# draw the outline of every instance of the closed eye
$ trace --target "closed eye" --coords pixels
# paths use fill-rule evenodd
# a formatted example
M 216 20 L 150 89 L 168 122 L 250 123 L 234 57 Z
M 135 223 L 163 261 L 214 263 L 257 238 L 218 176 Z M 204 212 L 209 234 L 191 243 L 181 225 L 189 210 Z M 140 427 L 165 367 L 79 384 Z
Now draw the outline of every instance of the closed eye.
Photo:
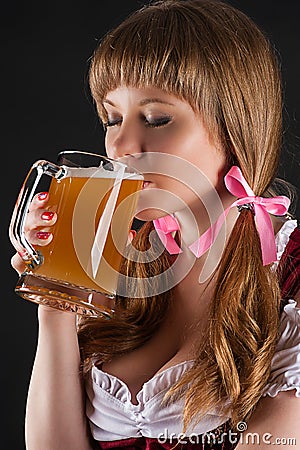
M 158 127 L 162 127 L 166 125 L 172 121 L 172 117 L 170 116 L 161 116 L 163 117 L 153 118 L 145 118 L 145 122 L 148 127 L 152 127 L 153 128 Z
M 141 116 L 141 119 L 146 126 L 150 128 L 155 128 L 162 127 L 168 124 L 172 121 L 172 117 L 164 115 L 165 116 L 157 117 L 158 118 L 152 117 L 148 118 L 144 116 Z M 122 124 L 122 118 L 112 118 L 110 119 L 108 118 L 107 122 L 103 123 L 104 129 L 106 129 L 110 127 L 119 126 Z
M 103 122 L 103 126 L 105 130 L 106 128 L 116 126 L 121 124 L 122 123 L 122 119 L 120 118 L 116 118 L 118 119 L 108 119 L 107 122 Z

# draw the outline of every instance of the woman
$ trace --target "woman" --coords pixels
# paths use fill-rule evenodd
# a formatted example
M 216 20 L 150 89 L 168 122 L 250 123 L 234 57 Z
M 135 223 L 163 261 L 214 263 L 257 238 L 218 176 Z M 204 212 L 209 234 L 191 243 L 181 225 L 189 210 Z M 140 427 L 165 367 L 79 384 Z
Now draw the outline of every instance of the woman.
M 166 0 L 143 7 L 105 36 L 96 50 L 90 66 L 90 87 L 100 118 L 106 129 L 106 150 L 109 157 L 123 159 L 143 171 L 145 180 L 137 218 L 145 222 L 132 242 L 131 251 L 141 254 L 163 243 L 166 248 L 155 261 L 137 262 L 128 254 L 121 271 L 137 281 L 133 289 L 122 285 L 115 307 L 115 315 L 110 321 L 83 319 L 77 329 L 75 316 L 39 305 L 39 339 L 29 392 L 26 417 L 27 449 L 160 448 L 253 448 L 253 438 L 260 449 L 274 443 L 295 449 L 294 440 L 287 446 L 286 438 L 300 439 L 299 432 L 294 425 L 300 418 L 300 394 L 299 281 L 299 232 L 296 221 L 279 209 L 268 209 L 264 199 L 272 195 L 280 155 L 282 111 L 281 85 L 277 61 L 269 41 L 250 19 L 229 5 L 211 0 Z M 27 236 L 33 244 L 46 245 L 52 239 L 51 227 L 58 220 L 47 205 L 52 203 L 46 192 L 35 196 L 27 222 Z M 142 279 L 150 276 L 159 282 L 146 292 Z M 13 257 L 13 266 L 20 272 L 24 267 L 20 254 Z M 211 228 L 220 218 L 225 220 L 226 229 Z M 264 233 L 259 218 L 268 225 Z M 198 174 L 187 182 L 187 173 Z M 163 276 L 173 268 L 171 279 Z M 275 235 L 278 252 L 274 257 Z M 281 196 L 285 212 L 288 204 Z

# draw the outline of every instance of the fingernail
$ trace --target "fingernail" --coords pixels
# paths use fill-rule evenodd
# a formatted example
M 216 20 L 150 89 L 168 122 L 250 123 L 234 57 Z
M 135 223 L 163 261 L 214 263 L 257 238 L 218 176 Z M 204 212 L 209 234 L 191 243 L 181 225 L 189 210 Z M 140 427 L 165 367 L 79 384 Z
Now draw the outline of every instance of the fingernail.
M 49 238 L 51 234 L 50 232 L 44 232 L 40 231 L 42 232 L 37 232 L 36 235 L 38 239 L 45 240 Z
M 130 230 L 131 235 L 132 233 L 132 238 L 136 238 L 135 237 L 137 233 L 135 230 Z
M 19 251 L 17 252 L 22 259 L 28 255 L 29 254 L 25 251 Z
M 43 212 L 41 216 L 42 219 L 48 221 L 52 220 L 53 216 L 54 216 L 54 212 L 46 211 L 47 212 Z
M 41 192 L 37 197 L 39 201 L 41 201 L 45 200 L 48 196 L 48 192 Z

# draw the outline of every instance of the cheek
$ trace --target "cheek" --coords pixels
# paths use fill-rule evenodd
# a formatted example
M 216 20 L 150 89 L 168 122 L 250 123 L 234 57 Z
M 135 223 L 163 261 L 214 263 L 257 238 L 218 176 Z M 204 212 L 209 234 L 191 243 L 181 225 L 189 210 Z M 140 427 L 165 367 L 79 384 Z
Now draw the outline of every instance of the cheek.
M 171 179 L 165 181 L 164 188 L 172 194 L 176 200 L 178 210 L 187 207 L 191 207 L 202 204 L 203 202 L 211 192 L 215 190 L 214 186 L 208 181 L 207 181 L 206 177 L 199 176 L 199 179 L 189 179 L 188 181 L 179 179 L 175 180 Z
M 209 156 L 211 157 L 207 159 L 205 168 L 205 172 L 211 183 L 215 188 L 219 191 L 223 190 L 224 184 L 224 177 L 228 169 L 228 162 L 225 153 L 226 152 L 216 151 Z
M 223 178 L 225 174 L 227 165 L 226 157 L 221 154 L 213 152 L 215 153 L 208 154 L 206 158 L 202 158 L 201 164 L 198 164 L 199 167 L 207 177 L 210 181 L 213 186 L 217 188 L 220 184 L 220 182 L 223 182 Z
M 182 145 L 182 157 L 195 166 L 203 176 L 208 178 L 208 179 L 213 187 L 217 188 L 223 180 L 222 177 L 225 175 L 227 167 L 227 159 L 224 151 L 211 144 L 206 136 L 196 134 L 185 141 Z
M 188 133 L 184 126 L 178 125 L 174 123 L 161 128 L 151 128 L 146 131 L 144 139 L 146 147 L 151 147 L 152 151 L 171 154 L 177 154 L 181 153 L 186 145 L 189 146 L 188 142 L 190 138 Z

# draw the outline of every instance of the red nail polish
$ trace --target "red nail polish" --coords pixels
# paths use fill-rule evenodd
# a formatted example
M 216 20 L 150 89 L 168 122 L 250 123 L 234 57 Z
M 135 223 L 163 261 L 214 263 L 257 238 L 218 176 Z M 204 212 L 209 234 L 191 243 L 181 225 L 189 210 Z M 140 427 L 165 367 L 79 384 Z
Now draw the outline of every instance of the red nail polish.
M 48 196 L 48 192 L 41 192 L 37 197 L 39 201 L 41 201 L 45 200 Z
M 52 220 L 53 216 L 54 216 L 54 212 L 46 211 L 47 212 L 43 212 L 41 216 L 42 219 L 48 221 Z
M 130 230 L 130 232 L 133 236 L 134 239 L 137 233 L 136 230 L 132 230 L 134 229 Z
M 45 232 L 39 231 L 41 232 L 37 232 L 36 235 L 38 239 L 44 240 L 48 239 L 51 234 L 50 232 Z

